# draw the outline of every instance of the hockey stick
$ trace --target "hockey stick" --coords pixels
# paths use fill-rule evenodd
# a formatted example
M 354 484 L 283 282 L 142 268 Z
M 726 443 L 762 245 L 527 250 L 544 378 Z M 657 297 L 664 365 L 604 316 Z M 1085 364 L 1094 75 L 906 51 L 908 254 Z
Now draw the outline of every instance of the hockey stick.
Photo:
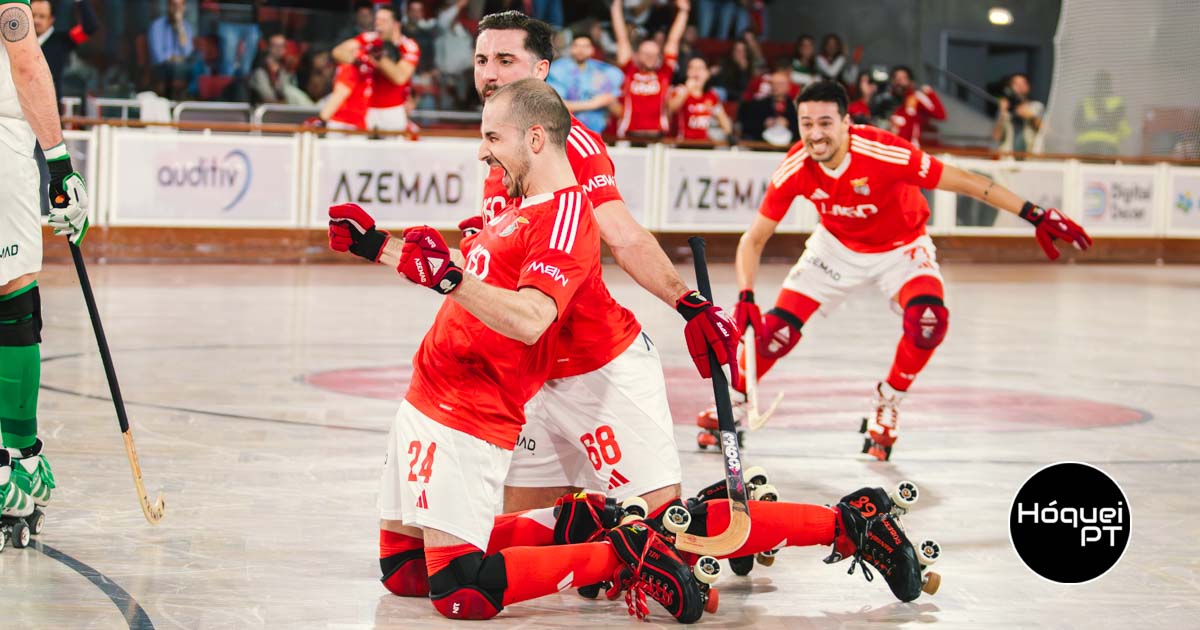
M 163 496 L 160 492 L 154 504 L 150 504 L 144 484 L 131 430 L 111 357 L 81 250 L 77 245 L 68 242 L 95 335 L 112 398 L 116 411 L 141 508 L 147 521 L 156 526 L 164 516 L 165 508 Z
M 741 547 L 749 537 L 751 525 L 736 429 L 733 418 L 727 378 L 711 348 L 708 355 L 717 412 L 721 446 L 724 459 L 726 480 L 730 504 L 730 520 L 726 530 L 714 536 L 702 537 L 684 532 L 676 535 L 675 546 L 680 550 L 698 554 L 720 556 L 732 553 Z M 693 253 L 698 291 L 706 297 L 711 298 L 712 293 L 705 256 L 705 240 L 695 236 L 688 239 Z
M 762 427 L 776 410 L 783 399 L 783 392 L 779 392 L 770 407 L 764 415 L 759 413 L 757 389 L 758 377 L 756 354 L 756 332 L 751 324 L 743 340 L 746 350 L 746 390 L 748 411 L 747 413 L 748 423 L 751 430 L 756 430 Z

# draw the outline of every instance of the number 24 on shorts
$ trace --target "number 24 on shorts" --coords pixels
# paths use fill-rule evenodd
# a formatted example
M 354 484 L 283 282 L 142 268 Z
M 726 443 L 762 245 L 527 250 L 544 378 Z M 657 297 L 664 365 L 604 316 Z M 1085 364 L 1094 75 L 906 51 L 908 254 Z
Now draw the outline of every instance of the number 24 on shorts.
M 612 428 L 607 425 L 601 425 L 591 434 L 585 433 L 579 438 L 586 450 L 589 458 L 595 470 L 599 471 L 603 464 L 614 465 L 621 460 L 621 452 Z
M 421 458 L 422 444 L 418 441 L 413 440 L 409 445 L 408 452 L 412 457 L 410 464 L 410 470 L 408 477 L 408 482 L 418 482 L 418 476 L 422 477 L 422 483 L 429 483 L 432 472 L 433 462 L 437 447 L 435 442 L 430 443 L 427 449 L 425 449 L 425 456 L 418 471 L 417 464 Z

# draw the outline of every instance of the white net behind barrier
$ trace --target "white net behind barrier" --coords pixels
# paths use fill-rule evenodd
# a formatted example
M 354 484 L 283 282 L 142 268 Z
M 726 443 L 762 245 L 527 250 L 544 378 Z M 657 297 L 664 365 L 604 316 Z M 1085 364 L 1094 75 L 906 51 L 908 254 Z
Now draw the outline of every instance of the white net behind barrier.
M 1172 156 L 1200 159 L 1200 0 L 1064 0 L 1057 36 L 1055 66 L 1046 122 L 1046 150 L 1050 152 Z

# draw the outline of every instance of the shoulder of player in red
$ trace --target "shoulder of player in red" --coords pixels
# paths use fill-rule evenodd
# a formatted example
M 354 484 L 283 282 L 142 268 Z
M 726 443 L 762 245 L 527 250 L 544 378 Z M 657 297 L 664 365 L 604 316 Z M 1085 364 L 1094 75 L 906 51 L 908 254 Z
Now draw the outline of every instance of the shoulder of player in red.
M 572 124 L 567 140 L 567 155 L 578 182 L 594 208 L 611 201 L 623 201 L 622 197 L 617 187 L 615 176 L 615 167 L 601 136 L 587 127 L 572 116 Z
M 891 176 L 906 183 L 929 189 L 936 187 L 944 167 L 942 162 L 895 134 L 869 125 L 852 125 L 850 129 L 850 144 L 849 153 L 859 159 L 868 159 L 878 170 L 880 175 Z
M 669 82 L 669 80 L 676 70 L 678 63 L 678 55 L 664 55 L 662 63 L 656 72 L 661 76 L 659 77 L 665 76 Z
M 526 259 L 521 270 L 517 288 L 532 287 L 546 294 L 556 302 L 559 318 L 563 317 L 573 297 L 590 274 L 599 273 L 599 236 L 593 215 L 593 209 L 581 186 L 575 185 L 553 192 L 525 198 L 518 207 L 518 221 L 524 217 L 529 223 L 524 236 L 527 249 Z M 496 221 L 501 226 L 505 221 Z
M 406 61 L 416 65 L 419 60 L 421 52 L 419 44 L 412 38 L 406 36 L 402 36 L 398 49 L 401 57 L 401 61 Z
M 336 70 L 334 78 L 334 82 L 343 84 L 351 88 L 356 87 L 362 80 L 362 76 L 356 64 L 339 64 Z

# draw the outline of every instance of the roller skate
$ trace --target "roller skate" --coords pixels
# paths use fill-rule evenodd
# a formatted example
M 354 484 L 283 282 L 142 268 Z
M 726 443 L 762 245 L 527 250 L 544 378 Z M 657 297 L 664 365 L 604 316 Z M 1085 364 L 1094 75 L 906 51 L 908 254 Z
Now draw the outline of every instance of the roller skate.
M 743 472 L 749 499 L 756 501 L 778 501 L 778 493 L 775 487 L 769 483 L 765 470 L 758 466 L 752 466 Z M 737 576 L 746 576 L 753 568 L 755 561 L 764 566 L 772 566 L 779 549 L 775 549 L 751 556 L 731 557 L 727 559 L 732 570 Z M 728 498 L 728 488 L 726 480 L 721 480 L 699 491 L 696 496 L 687 500 L 687 507 L 691 510 L 708 501 Z M 668 512 L 664 517 L 670 517 Z
M 31 543 L 31 536 L 40 532 L 44 523 L 44 516 L 32 497 L 16 483 L 16 476 L 10 454 L 6 449 L 0 448 L 0 552 L 11 542 L 15 548 L 25 548 Z
M 697 425 L 702 430 L 697 433 L 697 445 L 701 450 L 705 450 L 720 443 L 720 433 L 717 412 L 714 404 L 697 415 Z M 739 448 L 744 447 L 745 433 L 742 427 L 747 413 L 746 407 L 747 403 L 747 395 L 730 388 L 730 398 L 732 406 L 732 412 Z
M 714 613 L 717 609 L 720 593 L 710 585 L 719 577 L 720 565 L 712 556 L 701 556 L 692 568 L 688 566 L 666 538 L 634 514 L 628 514 L 621 525 L 604 533 L 604 538 L 612 544 L 614 550 L 625 565 L 614 577 L 614 584 L 609 590 L 610 599 L 615 598 L 613 593 L 625 592 L 625 599 L 631 615 L 643 620 L 648 614 L 646 595 L 658 602 L 681 623 L 695 623 L 705 612 Z
M 885 382 L 879 382 L 873 393 L 873 417 L 863 417 L 859 432 L 866 434 L 861 452 L 870 455 L 881 461 L 889 461 L 894 443 L 897 439 L 898 407 L 906 393 L 896 390 Z
M 844 497 L 835 507 L 839 512 L 838 527 L 832 552 L 824 561 L 829 565 L 849 557 L 853 559 L 847 573 L 852 574 L 859 565 L 866 580 L 873 581 L 872 566 L 883 575 L 894 595 L 904 603 L 914 600 L 923 592 L 933 595 L 940 587 L 940 574 L 926 569 L 940 559 L 940 544 L 928 538 L 915 548 L 907 536 L 900 517 L 914 506 L 919 497 L 919 491 L 915 483 L 903 481 L 889 492 L 881 488 L 863 488 Z

